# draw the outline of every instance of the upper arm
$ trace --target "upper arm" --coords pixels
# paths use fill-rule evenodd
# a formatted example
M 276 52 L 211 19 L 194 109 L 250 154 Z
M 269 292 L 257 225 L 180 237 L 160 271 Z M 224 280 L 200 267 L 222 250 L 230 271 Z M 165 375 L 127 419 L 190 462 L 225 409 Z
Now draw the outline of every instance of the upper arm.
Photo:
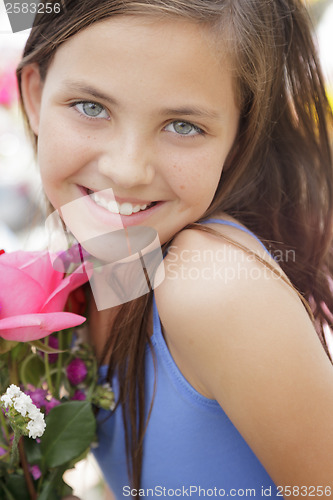
M 240 250 L 234 249 L 233 258 L 220 263 L 225 272 L 220 274 L 218 279 L 205 280 L 201 270 L 208 265 L 204 262 L 196 263 L 200 270 L 198 279 L 169 279 L 168 266 L 166 261 L 166 279 L 160 289 L 156 289 L 159 311 L 170 345 L 206 393 L 218 401 L 260 460 L 276 484 L 303 486 L 331 486 L 333 496 L 333 368 L 323 349 L 304 307 L 296 293 L 281 280 L 277 279 L 257 261 L 240 258 Z M 207 245 L 201 236 L 192 236 L 182 239 L 177 253 L 195 241 Z M 226 270 L 234 279 L 226 281 Z

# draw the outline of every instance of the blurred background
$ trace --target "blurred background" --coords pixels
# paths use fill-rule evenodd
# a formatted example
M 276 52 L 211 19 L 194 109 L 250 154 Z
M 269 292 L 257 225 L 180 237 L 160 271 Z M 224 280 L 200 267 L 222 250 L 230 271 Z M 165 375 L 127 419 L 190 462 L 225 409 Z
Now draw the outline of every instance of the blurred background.
M 12 34 L 8 18 L 4 7 L 4 3 L 0 0 L 0 248 L 8 252 L 19 250 L 38 250 L 46 247 L 46 241 L 44 231 L 44 201 L 37 166 L 34 160 L 32 149 L 24 129 L 23 121 L 19 109 L 15 73 L 15 69 L 21 55 L 26 40 L 29 34 L 29 30 Z M 319 52 L 327 83 L 327 90 L 333 106 L 333 0 L 307 0 L 307 4 L 310 11 L 315 29 Z M 101 477 L 97 466 L 92 457 L 81 463 L 74 472 L 69 474 L 67 480 L 74 486 L 75 492 L 82 500 L 98 500 L 103 498 L 102 491 L 103 487 Z
M 25 130 L 22 116 L 19 109 L 15 70 L 21 56 L 25 42 L 29 35 L 29 30 L 13 34 L 10 25 L 2 0 L 0 0 L 0 248 L 8 252 L 19 250 L 38 250 L 46 248 L 46 240 L 44 232 L 44 199 L 37 167 L 30 142 Z M 97 464 L 91 454 L 87 459 L 77 463 L 76 468 L 66 472 L 66 482 L 72 486 L 74 494 L 82 500 L 105 500 L 104 483 Z
M 42 194 L 37 168 L 34 161 L 32 149 L 24 130 L 23 121 L 19 110 L 15 71 L 16 66 L 19 60 L 26 40 L 29 34 L 29 30 L 12 34 L 3 2 L 0 2 L 0 247 L 7 251 L 11 251 L 19 249 L 40 249 L 43 244 L 42 213 Z

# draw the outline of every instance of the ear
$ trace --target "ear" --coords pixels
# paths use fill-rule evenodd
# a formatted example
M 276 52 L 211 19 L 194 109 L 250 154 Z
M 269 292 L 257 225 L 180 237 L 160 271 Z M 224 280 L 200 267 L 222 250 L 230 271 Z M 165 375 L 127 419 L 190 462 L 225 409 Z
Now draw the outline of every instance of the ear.
M 41 104 L 43 85 L 40 75 L 39 66 L 36 64 L 31 64 L 22 69 L 21 81 L 22 95 L 25 109 L 28 117 L 29 123 L 34 133 L 38 136 Z

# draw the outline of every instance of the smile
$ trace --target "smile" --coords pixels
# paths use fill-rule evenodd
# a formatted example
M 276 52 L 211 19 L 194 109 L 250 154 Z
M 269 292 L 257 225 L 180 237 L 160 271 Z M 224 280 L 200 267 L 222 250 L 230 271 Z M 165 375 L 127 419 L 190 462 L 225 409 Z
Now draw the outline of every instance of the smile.
M 129 202 L 121 203 L 121 204 L 114 200 L 112 201 L 107 201 L 97 193 L 90 194 L 90 196 L 96 204 L 104 208 L 113 213 L 116 213 L 122 215 L 126 215 L 128 216 L 133 214 L 131 213 L 136 213 L 140 211 L 143 211 L 157 203 L 153 202 L 148 205 L 147 204 L 141 205 L 134 205 Z
M 137 203 L 133 203 L 128 201 L 120 203 L 114 199 L 110 200 L 110 196 L 106 196 L 104 192 L 95 192 L 89 189 L 85 188 L 85 189 L 91 200 L 97 205 L 107 210 L 111 213 L 115 214 L 119 214 L 125 216 L 130 216 L 139 212 L 145 211 L 155 206 L 159 202 L 153 202 L 141 204 Z

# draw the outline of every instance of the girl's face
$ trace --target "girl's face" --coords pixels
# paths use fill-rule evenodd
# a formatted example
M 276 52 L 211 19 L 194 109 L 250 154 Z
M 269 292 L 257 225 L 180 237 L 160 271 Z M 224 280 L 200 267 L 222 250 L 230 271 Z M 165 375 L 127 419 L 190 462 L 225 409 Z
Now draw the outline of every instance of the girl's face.
M 38 138 L 38 154 L 42 180 L 47 196 L 56 209 L 80 198 L 85 198 L 79 216 L 112 227 L 119 218 L 124 225 L 147 225 L 156 229 L 162 244 L 187 224 L 201 217 L 212 202 L 223 168 L 224 162 L 236 136 L 239 114 L 233 91 L 234 82 L 227 58 L 221 55 L 208 32 L 193 23 L 182 20 L 151 21 L 145 18 L 121 16 L 97 23 L 74 36 L 59 47 L 50 66 L 44 83 L 40 85 L 39 74 L 35 67 L 26 68 L 23 74 L 23 88 L 27 110 L 31 125 Z M 132 211 L 158 201 L 154 207 L 128 215 Z M 110 191 L 120 205 L 120 215 L 113 215 L 119 207 L 111 202 Z M 108 189 L 95 200 L 85 195 Z

